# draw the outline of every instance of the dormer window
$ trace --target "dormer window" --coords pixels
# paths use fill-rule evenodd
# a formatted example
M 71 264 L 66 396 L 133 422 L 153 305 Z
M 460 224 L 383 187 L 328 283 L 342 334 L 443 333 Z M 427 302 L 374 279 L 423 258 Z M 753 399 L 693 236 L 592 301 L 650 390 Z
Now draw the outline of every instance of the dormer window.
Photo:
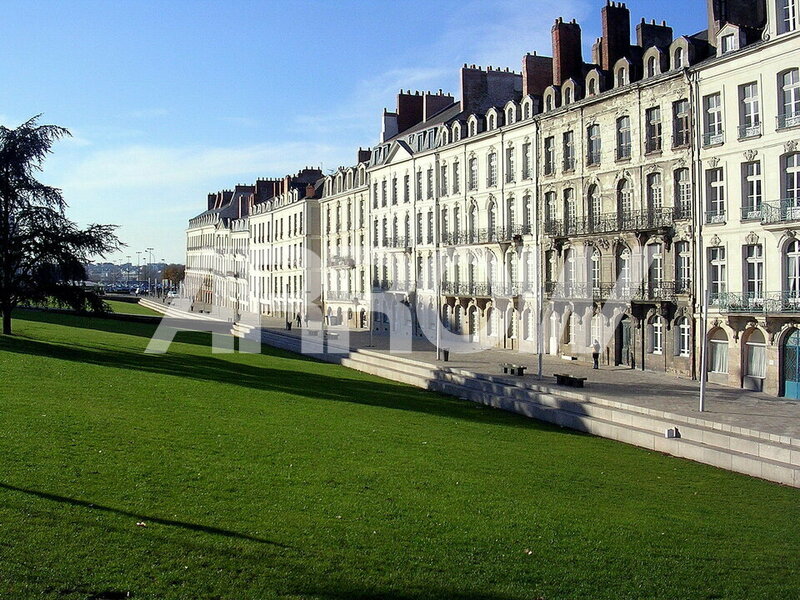
M 675 69 L 680 69 L 684 68 L 685 64 L 685 60 L 684 49 L 681 47 L 677 47 L 674 52 L 674 56 L 673 65 Z
M 531 116 L 530 112 L 531 112 L 530 108 L 530 104 L 529 102 L 525 102 L 523 106 L 523 119 L 529 119 Z
M 622 67 L 617 70 L 616 83 L 617 87 L 621 87 L 628 84 L 628 76 L 626 67 Z
M 656 74 L 656 57 L 652 56 L 648 58 L 647 65 L 647 77 L 654 77 Z
M 725 54 L 730 52 L 736 49 L 736 42 L 734 34 L 728 34 L 721 37 L 721 42 L 720 40 L 721 48 L 721 54 Z
M 509 108 L 506 113 L 506 124 L 513 124 L 514 122 L 514 113 L 513 108 Z
M 592 96 L 596 95 L 597 91 L 596 86 L 596 81 L 594 77 L 593 77 L 589 79 L 588 84 L 588 96 Z
M 487 129 L 491 130 L 495 129 L 495 116 L 493 115 L 489 115 Z
M 469 136 L 471 137 L 476 135 L 476 124 L 474 120 L 470 122 L 469 127 Z
M 571 104 L 572 102 L 572 89 L 568 87 L 565 91 L 564 98 L 564 103 L 567 104 Z
M 452 141 L 454 142 L 458 142 L 460 138 L 460 128 L 457 124 L 453 126 L 452 135 Z

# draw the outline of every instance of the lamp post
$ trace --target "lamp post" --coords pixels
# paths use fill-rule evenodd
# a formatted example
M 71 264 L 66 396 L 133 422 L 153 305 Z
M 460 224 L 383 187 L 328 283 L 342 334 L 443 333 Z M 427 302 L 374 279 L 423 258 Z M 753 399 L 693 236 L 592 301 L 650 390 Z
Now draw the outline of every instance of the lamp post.
M 152 270 L 153 260 L 152 255 L 153 257 L 153 248 L 149 246 L 146 250 L 148 254 L 148 258 L 149 262 L 148 265 L 150 269 L 148 272 L 148 295 L 153 296 L 153 291 L 151 281 Z
M 140 282 L 141 278 L 141 256 L 142 252 L 140 251 L 136 251 L 137 257 L 137 269 L 136 273 L 137 283 L 137 289 L 138 287 L 138 283 Z
M 125 272 L 125 277 L 126 287 L 129 283 L 129 277 L 130 273 L 129 272 L 131 264 L 131 256 L 127 254 L 126 258 L 127 260 L 127 264 Z

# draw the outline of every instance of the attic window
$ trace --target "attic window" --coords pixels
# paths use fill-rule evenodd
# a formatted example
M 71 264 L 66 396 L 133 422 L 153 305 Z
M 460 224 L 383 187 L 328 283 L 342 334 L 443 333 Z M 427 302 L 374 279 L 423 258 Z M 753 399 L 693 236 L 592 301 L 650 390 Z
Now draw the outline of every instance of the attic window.
M 625 86 L 628 82 L 627 68 L 623 67 L 620 67 L 617 72 L 617 87 Z
M 726 34 L 721 37 L 720 45 L 721 47 L 721 54 L 725 54 L 737 49 L 736 48 L 736 39 L 734 34 Z
M 674 55 L 674 69 L 680 69 L 684 67 L 684 50 L 681 46 L 675 50 Z
M 513 108 L 509 108 L 507 111 L 507 115 L 506 122 L 508 124 L 513 124 L 514 120 L 514 113 Z
M 656 74 L 656 58 L 652 56 L 648 58 L 647 65 L 647 77 L 654 77 Z
M 460 129 L 456 124 L 453 128 L 452 135 L 452 141 L 454 142 L 458 142 L 460 138 Z
M 530 103 L 526 102 L 523 107 L 523 118 L 525 119 L 529 119 L 530 117 Z
M 572 103 L 572 89 L 568 87 L 565 91 L 564 100 L 564 104 L 568 104 Z
M 471 121 L 469 125 L 469 136 L 475 136 L 476 134 L 476 125 L 475 121 Z
M 596 82 L 594 78 L 593 77 L 589 79 L 588 84 L 588 93 L 590 96 L 594 96 L 597 92 L 596 91 Z
M 488 121 L 488 129 L 491 130 L 495 129 L 495 117 L 494 115 L 490 115 Z

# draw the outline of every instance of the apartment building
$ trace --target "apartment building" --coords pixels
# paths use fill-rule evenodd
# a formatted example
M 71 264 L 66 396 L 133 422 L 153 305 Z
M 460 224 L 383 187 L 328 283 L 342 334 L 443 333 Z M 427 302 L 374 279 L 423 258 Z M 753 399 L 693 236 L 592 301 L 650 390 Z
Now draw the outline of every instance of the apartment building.
M 800 245 L 796 235 L 800 222 L 800 23 L 794 0 L 771 0 L 721 21 L 710 13 L 709 36 L 715 47 L 714 55 L 692 72 L 698 106 L 695 115 L 698 134 L 698 171 L 703 199 L 699 235 L 701 268 L 697 272 L 703 293 L 709 296 L 709 320 L 706 328 L 708 380 L 797 399 L 800 395 Z

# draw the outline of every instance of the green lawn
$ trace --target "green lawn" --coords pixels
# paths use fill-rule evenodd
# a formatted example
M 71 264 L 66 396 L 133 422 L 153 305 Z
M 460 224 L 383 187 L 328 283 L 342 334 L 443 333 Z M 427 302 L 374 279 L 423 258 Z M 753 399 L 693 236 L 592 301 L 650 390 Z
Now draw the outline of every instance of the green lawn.
M 137 303 L 133 303 L 116 300 L 106 300 L 105 301 L 111 308 L 112 312 L 116 313 L 125 314 L 145 315 L 154 316 L 161 316 L 160 313 L 145 307 Z
M 153 326 L 93 318 L 19 311 L 14 336 L 0 338 L 0 599 L 86 599 L 105 592 L 131 592 L 132 599 L 223 599 L 314 598 L 452 599 L 797 598 L 800 587 L 800 491 L 598 438 L 589 437 L 341 368 L 268 349 L 261 355 L 211 355 L 206 334 L 186 334 L 167 356 L 142 355 Z

